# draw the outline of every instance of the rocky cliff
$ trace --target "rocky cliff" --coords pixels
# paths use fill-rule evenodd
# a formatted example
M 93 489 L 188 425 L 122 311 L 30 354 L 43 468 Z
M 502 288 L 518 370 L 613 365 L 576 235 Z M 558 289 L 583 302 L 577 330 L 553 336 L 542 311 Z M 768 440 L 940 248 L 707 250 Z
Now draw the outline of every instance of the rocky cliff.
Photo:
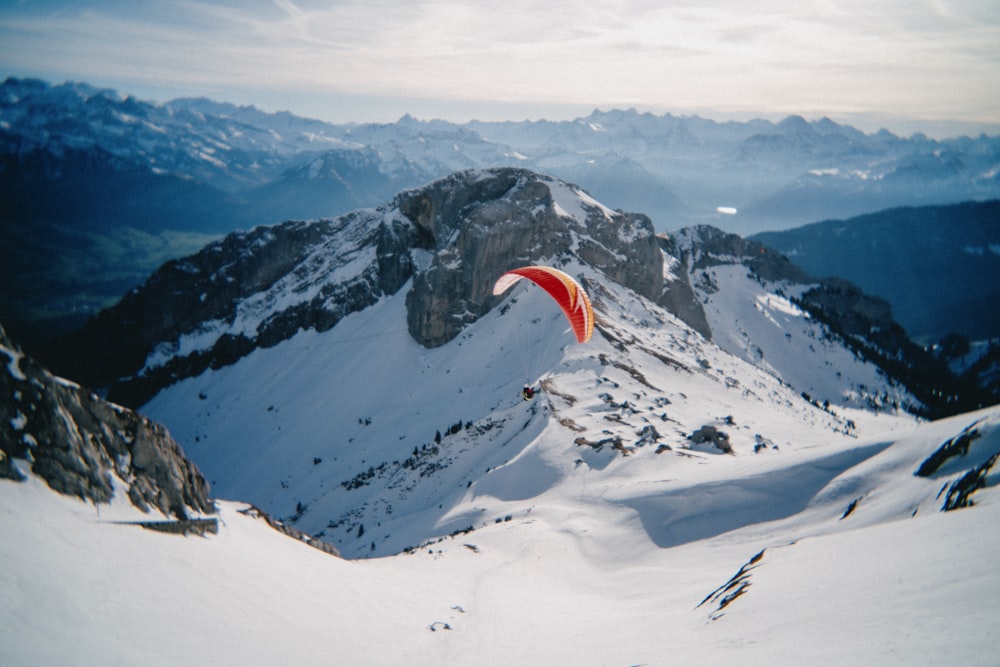
M 573 185 L 519 168 L 462 171 L 418 189 L 405 191 L 380 208 L 360 210 L 333 220 L 297 221 L 235 233 L 192 256 L 165 264 L 142 286 L 93 319 L 82 332 L 57 341 L 48 355 L 57 372 L 108 392 L 111 399 L 136 407 L 176 380 L 233 363 L 259 347 L 270 347 L 304 329 L 327 330 L 343 317 L 407 286 L 408 327 L 414 339 L 428 348 L 443 345 L 500 301 L 490 291 L 497 277 L 514 266 L 543 262 L 556 265 L 582 261 L 641 295 L 666 306 L 705 335 L 709 332 L 684 272 L 673 273 L 647 216 L 610 210 Z
M 487 172 L 460 172 L 420 189 L 401 194 L 396 201 L 399 211 L 433 238 L 433 258 L 428 268 L 417 273 L 407 299 L 410 332 L 417 341 L 431 348 L 450 341 L 468 321 L 484 314 L 499 301 L 490 291 L 497 277 L 515 266 L 543 262 L 561 266 L 575 258 L 600 270 L 608 278 L 660 303 L 670 291 L 662 269 L 664 263 L 651 221 L 644 215 L 611 211 L 574 186 L 524 170 L 504 169 Z
M 22 466 L 26 465 L 56 491 L 98 503 L 110 502 L 117 489 L 124 489 L 132 503 L 144 511 L 154 510 L 179 519 L 188 519 L 193 514 L 209 514 L 215 512 L 208 483 L 163 426 L 122 407 L 107 402 L 74 384 L 53 376 L 14 345 L 0 329 L 0 478 L 23 480 Z

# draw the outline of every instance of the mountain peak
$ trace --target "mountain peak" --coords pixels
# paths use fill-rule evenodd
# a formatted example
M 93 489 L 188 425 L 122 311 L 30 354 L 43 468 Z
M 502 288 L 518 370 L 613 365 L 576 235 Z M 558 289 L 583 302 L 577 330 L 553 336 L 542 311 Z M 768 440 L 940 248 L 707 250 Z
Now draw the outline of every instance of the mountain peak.
M 432 237 L 436 252 L 429 268 L 417 274 L 408 298 L 410 332 L 419 343 L 434 347 L 450 341 L 470 319 L 478 318 L 497 303 L 491 292 L 494 280 L 506 271 L 520 265 L 542 262 L 558 265 L 581 261 L 653 299 L 662 291 L 662 276 L 657 275 L 659 252 L 651 222 L 645 216 L 611 211 L 574 185 L 525 170 L 510 168 L 463 171 L 419 189 L 401 194 L 395 202 L 401 213 Z
M 777 126 L 782 129 L 798 131 L 808 129 L 812 129 L 812 125 L 803 116 L 796 114 L 787 116 L 779 122 Z
M 420 188 L 405 191 L 380 208 L 360 210 L 336 219 L 284 223 L 233 234 L 192 256 L 165 264 L 143 285 L 89 323 L 82 334 L 60 342 L 60 371 L 98 387 L 111 386 L 111 395 L 126 405 L 139 405 L 165 385 L 212 368 L 230 365 L 260 347 L 270 347 L 306 328 L 324 332 L 345 317 L 410 284 L 406 296 L 408 329 L 414 340 L 430 349 L 445 344 L 500 302 L 490 291 L 500 274 L 517 266 L 538 263 L 595 271 L 649 299 L 668 305 L 704 331 L 696 302 L 681 278 L 663 275 L 660 243 L 647 216 L 611 210 L 574 185 L 523 169 L 499 168 L 458 172 Z M 134 323 L 142 322 L 142 338 L 136 339 Z

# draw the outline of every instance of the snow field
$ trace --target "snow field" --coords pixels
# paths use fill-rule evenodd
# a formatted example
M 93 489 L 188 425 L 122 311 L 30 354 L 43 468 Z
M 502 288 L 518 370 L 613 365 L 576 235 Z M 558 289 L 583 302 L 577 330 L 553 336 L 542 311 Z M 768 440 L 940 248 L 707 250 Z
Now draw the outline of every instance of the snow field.
M 993 664 L 991 633 L 1000 594 L 991 556 L 1000 545 L 996 524 L 999 502 L 992 488 L 979 493 L 975 507 L 950 513 L 931 511 L 864 519 L 864 506 L 905 506 L 914 495 L 907 487 L 914 467 L 938 442 L 967 426 L 968 418 L 922 426 L 839 475 L 804 509 L 784 519 L 751 526 L 669 548 L 657 547 L 607 498 L 584 505 L 564 490 L 527 514 L 397 556 L 347 562 L 286 538 L 239 511 L 244 504 L 220 501 L 220 533 L 207 538 L 164 535 L 117 522 L 149 518 L 121 501 L 99 508 L 53 493 L 33 476 L 26 484 L 0 484 L 0 525 L 6 540 L 0 554 L 0 586 L 10 594 L 0 616 L 14 641 L 0 643 L 2 664 L 303 664 L 589 664 L 712 665 L 735 659 L 744 664 Z M 860 504 L 856 515 L 839 521 L 823 508 L 842 504 L 843 494 L 829 492 L 847 476 L 878 486 L 880 494 Z M 747 570 L 750 586 L 722 610 L 715 601 L 699 604 L 761 550 L 764 556 Z M 1000 411 L 978 414 L 986 434 L 969 457 L 1000 451 Z M 725 514 L 712 497 L 694 497 L 688 510 L 692 515 Z M 934 489 L 938 480 L 916 480 Z

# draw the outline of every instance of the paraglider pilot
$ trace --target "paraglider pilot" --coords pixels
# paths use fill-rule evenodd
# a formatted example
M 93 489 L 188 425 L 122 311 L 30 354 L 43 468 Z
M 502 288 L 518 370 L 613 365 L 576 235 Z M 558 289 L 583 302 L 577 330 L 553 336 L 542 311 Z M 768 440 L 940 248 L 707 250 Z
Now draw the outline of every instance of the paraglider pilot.
M 572 327 L 578 343 L 585 343 L 590 340 L 594 327 L 594 314 L 589 298 L 579 283 L 566 273 L 552 267 L 540 266 L 528 266 L 510 270 L 500 276 L 492 288 L 493 295 L 499 296 L 520 280 L 526 278 L 540 287 L 556 300 Z M 539 390 L 525 384 L 520 395 L 527 401 L 532 399 Z

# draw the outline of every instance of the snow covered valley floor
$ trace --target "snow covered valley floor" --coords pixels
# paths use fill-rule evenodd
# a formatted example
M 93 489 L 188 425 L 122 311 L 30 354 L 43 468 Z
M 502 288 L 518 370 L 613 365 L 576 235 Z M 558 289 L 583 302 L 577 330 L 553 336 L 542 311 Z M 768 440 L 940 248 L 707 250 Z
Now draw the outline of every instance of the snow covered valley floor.
M 124 522 L 149 518 L 123 501 L 98 507 L 55 494 L 34 476 L 23 484 L 0 483 L 0 590 L 4 591 L 0 661 L 4 665 L 182 664 L 413 665 L 630 665 L 815 664 L 996 665 L 994 627 L 1000 605 L 1000 581 L 993 558 L 1000 548 L 1000 501 L 989 473 L 972 506 L 942 513 L 948 490 L 969 467 L 1000 452 L 1000 409 L 995 409 L 924 425 L 835 453 L 805 453 L 792 465 L 773 465 L 780 457 L 731 460 L 702 484 L 695 474 L 676 489 L 666 480 L 632 479 L 604 485 L 587 503 L 565 489 L 521 514 L 390 557 L 346 561 L 285 537 L 245 512 L 246 504 L 221 500 L 218 535 L 181 537 L 146 531 Z M 924 461 L 971 426 L 978 433 L 965 456 L 946 460 L 929 478 L 913 475 Z M 655 503 L 676 508 L 673 521 L 664 510 L 651 511 Z M 721 468 L 692 464 L 687 471 Z

